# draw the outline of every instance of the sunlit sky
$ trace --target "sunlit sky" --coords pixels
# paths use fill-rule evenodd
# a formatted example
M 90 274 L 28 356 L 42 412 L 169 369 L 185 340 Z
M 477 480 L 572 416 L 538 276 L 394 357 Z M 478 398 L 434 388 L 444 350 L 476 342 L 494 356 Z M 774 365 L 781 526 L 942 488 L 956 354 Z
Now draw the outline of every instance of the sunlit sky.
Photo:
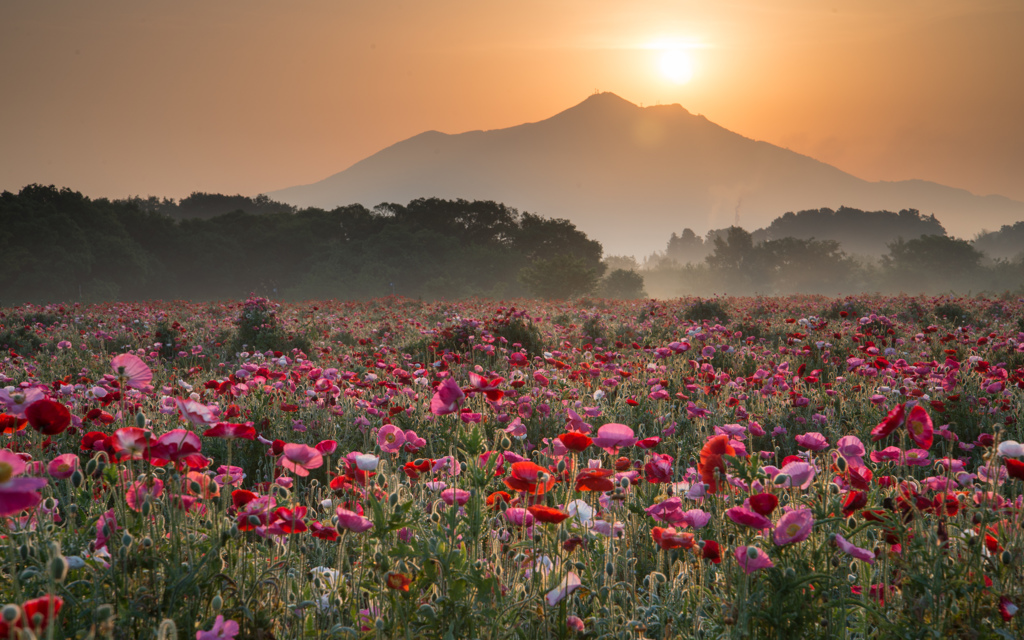
M 93 197 L 156 196 L 181 198 L 194 191 L 250 194 L 318 181 L 393 143 L 430 129 L 451 133 L 498 128 L 545 119 L 601 90 L 643 105 L 678 103 L 737 133 L 790 148 L 869 180 L 926 179 L 984 194 L 997 193 L 1024 201 L 1024 3 L 1017 0 L 719 1 L 521 0 L 517 2 L 283 0 L 50 0 L 38 2 L 0 1 L 0 189 L 16 191 L 29 182 L 71 187 Z

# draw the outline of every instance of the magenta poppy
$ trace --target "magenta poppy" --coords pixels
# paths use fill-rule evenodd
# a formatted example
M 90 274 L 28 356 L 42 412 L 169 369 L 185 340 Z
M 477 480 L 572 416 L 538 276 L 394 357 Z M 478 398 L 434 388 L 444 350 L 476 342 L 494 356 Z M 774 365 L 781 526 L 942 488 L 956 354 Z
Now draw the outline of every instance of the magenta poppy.
M 461 401 L 465 398 L 465 394 L 452 378 L 446 378 L 438 387 L 431 401 L 430 409 L 433 414 L 438 415 L 445 415 L 458 411 Z
M 152 380 L 153 376 L 151 369 L 137 356 L 132 354 L 126 353 L 114 357 L 111 361 L 111 366 L 118 378 L 125 386 L 141 390 L 148 386 Z
M 283 448 L 282 456 L 280 461 L 282 466 L 299 476 L 309 476 L 309 470 L 320 468 L 323 464 L 323 458 L 321 453 L 314 448 L 307 445 L 294 443 L 286 443 Z

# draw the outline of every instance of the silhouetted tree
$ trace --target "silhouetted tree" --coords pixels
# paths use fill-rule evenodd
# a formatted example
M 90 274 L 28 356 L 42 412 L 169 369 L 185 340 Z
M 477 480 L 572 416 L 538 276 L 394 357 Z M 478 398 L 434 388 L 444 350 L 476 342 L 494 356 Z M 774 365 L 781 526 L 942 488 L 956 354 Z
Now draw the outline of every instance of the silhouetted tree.
M 616 269 L 609 273 L 600 283 L 598 290 L 599 295 L 605 297 L 626 300 L 642 299 L 647 297 L 644 287 L 644 278 L 634 270 Z
M 576 296 L 589 294 L 593 292 L 600 276 L 595 268 L 588 265 L 584 259 L 568 254 L 561 254 L 548 259 L 537 259 L 529 266 L 521 269 L 518 278 L 534 297 L 563 300 Z

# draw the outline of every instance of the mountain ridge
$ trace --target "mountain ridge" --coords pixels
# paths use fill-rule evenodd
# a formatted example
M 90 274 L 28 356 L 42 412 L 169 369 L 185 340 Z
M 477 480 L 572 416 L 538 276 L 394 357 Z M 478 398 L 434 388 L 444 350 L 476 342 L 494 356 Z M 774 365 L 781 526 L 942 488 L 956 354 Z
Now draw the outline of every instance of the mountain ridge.
M 601 93 L 543 120 L 503 128 L 448 134 L 432 129 L 395 143 L 320 181 L 270 192 L 269 197 L 300 207 L 313 206 L 327 209 L 357 202 L 369 207 L 385 202 L 402 202 L 429 197 L 492 200 L 545 216 L 568 219 L 605 246 L 606 253 L 642 255 L 663 248 L 670 234 L 688 227 L 703 232 L 735 223 L 748 228 L 762 227 L 789 211 L 845 206 L 870 210 L 915 208 L 926 214 L 934 213 L 951 233 L 964 235 L 1024 219 L 1024 204 L 999 195 L 977 196 L 965 190 L 922 180 L 869 182 L 809 156 L 737 134 L 677 104 L 640 107 L 612 93 Z

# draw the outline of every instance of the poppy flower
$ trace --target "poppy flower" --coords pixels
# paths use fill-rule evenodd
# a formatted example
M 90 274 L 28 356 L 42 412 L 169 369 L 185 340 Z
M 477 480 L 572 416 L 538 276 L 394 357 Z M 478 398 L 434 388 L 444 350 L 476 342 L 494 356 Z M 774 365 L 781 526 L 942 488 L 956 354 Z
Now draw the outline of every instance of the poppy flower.
M 687 549 L 693 548 L 696 543 L 693 533 L 679 531 L 674 528 L 653 527 L 651 532 L 652 538 L 659 547 L 664 550 L 668 550 L 680 548 Z
M 576 478 L 576 491 L 596 491 L 600 492 L 611 491 L 615 488 L 615 484 L 610 478 L 615 472 L 610 469 L 588 468 L 580 471 Z
M 339 527 L 357 533 L 361 533 L 366 531 L 373 527 L 373 523 L 367 518 L 345 508 L 337 507 L 336 512 Z
M 465 394 L 454 380 L 450 378 L 446 378 L 438 387 L 431 401 L 430 408 L 431 412 L 436 415 L 445 415 L 458 411 L 460 402 L 465 398 Z
M 301 533 L 309 529 L 304 521 L 307 511 L 307 507 L 303 506 L 297 506 L 293 509 L 289 509 L 285 507 L 280 507 L 273 512 L 274 522 L 279 525 L 282 531 L 287 534 Z
M 132 483 L 127 490 L 125 496 L 128 507 L 135 512 L 141 512 L 144 504 L 147 498 L 155 499 L 160 497 L 163 492 L 164 485 L 163 481 L 158 478 L 147 478 L 147 480 L 138 480 Z
M 617 455 L 620 449 L 626 447 L 633 446 L 636 441 L 633 430 L 629 427 L 625 425 L 617 423 L 610 423 L 604 425 L 597 430 L 597 437 L 593 438 L 593 444 L 603 449 L 612 455 Z
M 504 397 L 504 392 L 498 389 L 498 385 L 505 380 L 501 377 L 489 379 L 474 372 L 469 372 L 468 376 L 471 387 L 468 391 L 475 392 L 483 392 L 489 401 L 496 402 L 500 401 Z
M 25 410 L 25 417 L 31 427 L 45 435 L 54 435 L 62 433 L 70 425 L 71 417 L 69 410 L 62 404 L 47 398 L 43 398 L 27 406 Z
M 309 475 L 309 470 L 318 468 L 323 465 L 323 457 L 321 453 L 314 448 L 307 445 L 295 443 L 287 443 L 283 446 L 282 455 L 280 461 L 282 466 L 297 475 L 304 477 Z
M 673 471 L 672 467 L 674 460 L 672 456 L 665 454 L 655 453 L 648 462 L 644 465 L 645 479 L 650 483 L 668 483 L 672 481 L 673 475 Z
M 312 536 L 329 541 L 333 541 L 338 539 L 339 535 L 338 531 L 333 527 L 327 526 L 315 521 L 309 524 L 309 528 Z
M 932 420 L 923 406 L 919 405 L 915 405 L 910 411 L 906 419 L 906 424 L 909 436 L 921 449 L 929 449 L 933 442 L 933 436 L 934 430 Z
M 1005 458 L 1003 461 L 1009 477 L 1021 480 L 1024 480 L 1024 462 L 1010 458 Z
M 552 489 L 556 481 L 554 475 L 546 468 L 529 461 L 512 463 L 510 477 L 504 479 L 504 484 L 514 491 L 521 491 L 533 494 L 542 494 Z M 540 479 L 545 475 L 546 479 Z
M 76 454 L 69 453 L 59 455 L 49 462 L 47 468 L 47 472 L 53 479 L 66 479 L 71 477 L 78 468 L 79 460 Z
M 770 559 L 764 551 L 756 547 L 741 546 L 736 549 L 734 555 L 746 574 L 750 574 L 762 569 L 774 567 L 774 563 Z
M 772 525 L 770 520 L 764 516 L 756 512 L 744 507 L 734 507 L 729 509 L 724 513 L 734 522 L 738 524 L 761 530 L 771 528 Z
M 829 444 L 828 440 L 820 432 L 809 432 L 795 436 L 795 441 L 801 446 L 812 451 L 820 451 L 828 448 Z
M 657 503 L 645 509 L 646 513 L 656 520 L 672 524 L 676 524 L 685 522 L 686 515 L 682 507 L 682 500 L 678 497 L 673 497 L 658 503 Z
M 452 506 L 456 504 L 462 506 L 466 504 L 470 497 L 470 492 L 466 490 L 453 488 L 449 488 L 441 491 L 441 498 L 447 505 Z
M 34 477 L 21 477 L 27 466 L 24 460 L 16 454 L 6 450 L 0 450 L 0 517 L 15 514 L 21 511 L 38 505 L 42 500 L 39 490 L 48 483 L 46 479 Z
M 855 512 L 867 505 L 867 494 L 862 491 L 849 491 L 843 500 L 842 507 L 842 511 L 845 517 L 848 517 Z
M 152 442 L 147 431 L 137 427 L 124 427 L 115 431 L 109 439 L 110 445 L 115 453 L 118 460 L 138 460 L 143 458 L 149 449 Z
M 581 452 L 591 445 L 593 441 L 590 437 L 577 431 L 569 431 L 558 436 L 558 440 L 570 451 Z
M 0 415 L 0 432 L 7 434 L 11 434 L 25 429 L 28 423 L 26 419 L 5 413 Z
M 256 436 L 256 432 L 252 422 L 239 423 L 218 422 L 215 426 L 205 431 L 203 435 L 207 437 L 213 437 L 225 439 L 234 439 L 238 438 L 250 440 L 255 440 Z
M 718 542 L 711 540 L 705 540 L 701 552 L 701 557 L 710 561 L 716 564 L 721 564 L 721 549 Z
M 112 369 L 124 386 L 140 390 L 146 388 L 152 380 L 153 374 L 149 366 L 140 358 L 134 354 L 126 353 L 114 357 L 111 361 L 111 365 Z
M 200 453 L 201 447 L 201 442 L 198 435 L 193 432 L 183 429 L 175 429 L 164 434 L 151 444 L 147 455 L 151 464 L 158 466 L 164 466 L 169 462 L 173 462 L 180 467 L 184 464 L 193 469 L 199 469 L 205 467 L 209 461 Z
M 858 547 L 849 542 L 839 534 L 835 534 L 834 542 L 839 549 L 844 553 L 873 565 L 875 561 L 875 556 L 873 552 L 867 549 Z
M 534 516 L 536 520 L 540 522 L 557 524 L 560 523 L 569 517 L 569 514 L 558 509 L 541 505 L 528 506 L 528 511 Z
M 570 570 L 557 587 L 548 592 L 545 597 L 546 601 L 549 606 L 554 606 L 570 595 L 583 585 L 578 575 Z
M 177 398 L 173 398 L 174 402 L 181 416 L 194 424 L 202 426 L 207 426 L 215 422 L 215 418 L 211 407 L 190 399 L 184 400 Z
M 196 632 L 196 640 L 233 640 L 235 636 L 239 633 L 239 624 L 233 620 L 227 620 L 221 615 L 217 615 L 213 627 L 207 631 L 200 630 Z
M 770 516 L 777 506 L 779 501 L 776 495 L 769 493 L 759 493 L 749 497 L 750 508 L 762 516 Z
M 511 502 L 511 498 L 510 494 L 504 491 L 496 491 L 487 496 L 486 502 L 486 506 L 491 509 L 494 510 L 504 507 L 501 505 L 507 505 Z
M 406 442 L 405 432 L 397 426 L 390 424 L 386 424 L 379 429 L 377 435 L 377 443 L 381 450 L 386 453 L 396 454 L 401 452 L 403 446 Z
M 405 592 L 409 592 L 409 586 L 412 581 L 411 577 L 403 573 L 389 572 L 386 575 L 385 580 L 387 587 L 392 590 Z
M 871 430 L 872 441 L 877 441 L 886 437 L 902 425 L 905 418 L 905 412 L 904 405 L 900 404 L 893 408 L 879 424 Z
M 700 453 L 700 460 L 698 464 L 698 470 L 704 483 L 709 485 L 709 493 L 717 493 L 718 485 L 715 469 L 720 470 L 723 477 L 726 472 L 726 466 L 723 456 L 736 454 L 735 449 L 731 446 L 727 435 L 720 435 L 710 438 L 704 445 Z
M 49 624 L 59 613 L 63 605 L 63 600 L 58 596 L 47 595 L 27 601 L 22 606 L 22 620 L 31 624 L 33 629 L 39 631 L 45 630 Z M 41 620 L 37 625 L 35 622 L 37 614 Z
M 773 541 L 778 546 L 783 546 L 800 542 L 809 538 L 814 522 L 812 511 L 808 509 L 795 509 L 784 514 L 779 520 L 773 532 Z
M 433 460 L 428 458 L 423 459 L 418 459 L 414 461 L 406 462 L 402 469 L 413 484 L 419 478 L 421 474 L 429 472 L 433 464 Z
M 1001 616 L 1005 622 L 1010 622 L 1018 611 L 1018 606 L 1006 595 L 1000 597 L 998 608 Z

